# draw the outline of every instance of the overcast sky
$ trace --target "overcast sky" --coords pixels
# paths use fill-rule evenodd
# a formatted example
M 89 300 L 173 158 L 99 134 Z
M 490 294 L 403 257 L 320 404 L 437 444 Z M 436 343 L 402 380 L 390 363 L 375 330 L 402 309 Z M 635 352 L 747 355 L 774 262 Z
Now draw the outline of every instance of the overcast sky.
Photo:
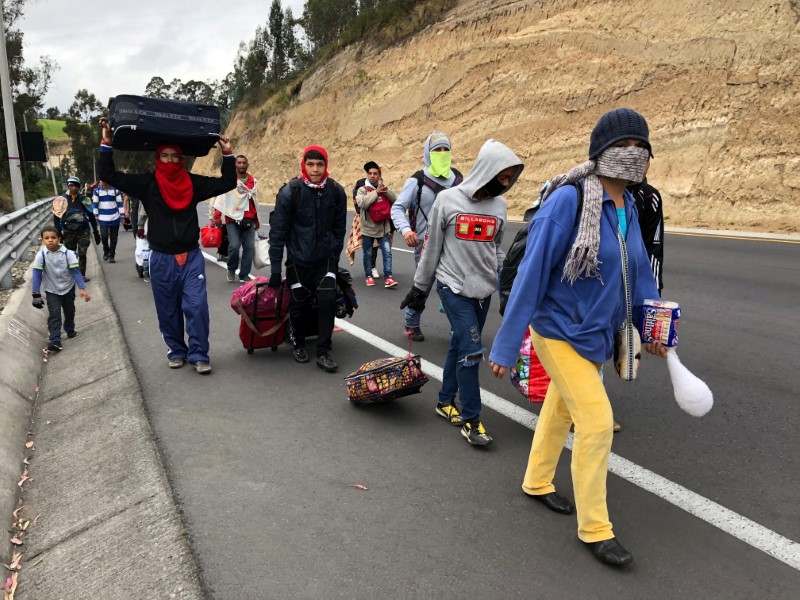
M 232 69 L 239 43 L 251 41 L 257 26 L 266 24 L 272 0 L 26 0 L 24 16 L 14 25 L 24 32 L 24 57 L 28 66 L 38 65 L 40 55 L 50 55 L 59 65 L 45 100 L 45 109 L 55 105 L 62 111 L 68 110 L 78 90 L 84 88 L 95 94 L 104 105 L 110 97 L 121 93 L 140 94 L 153 76 L 159 76 L 168 82 L 175 78 L 185 81 L 223 79 Z M 282 6 L 291 8 L 295 17 L 301 16 L 304 0 L 282 0 Z

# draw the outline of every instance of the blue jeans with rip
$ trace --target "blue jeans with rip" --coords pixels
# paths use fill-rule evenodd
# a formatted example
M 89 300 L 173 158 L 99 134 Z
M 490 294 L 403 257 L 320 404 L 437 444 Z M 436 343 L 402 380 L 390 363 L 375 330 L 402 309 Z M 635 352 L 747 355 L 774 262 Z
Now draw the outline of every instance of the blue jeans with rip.
M 390 234 L 386 234 L 381 238 L 373 238 L 362 234 L 362 246 L 363 264 L 366 277 L 370 277 L 373 265 L 372 262 L 371 250 L 373 246 L 373 240 L 377 240 L 383 259 L 383 274 L 384 278 L 392 276 L 392 258 L 390 238 Z
M 240 228 L 238 223 L 226 223 L 226 228 L 228 240 L 228 254 L 227 270 L 235 272 L 238 267 L 240 271 L 238 279 L 247 280 L 251 270 L 254 253 L 256 229 L 252 223 L 249 228 Z M 239 249 L 242 247 L 241 264 L 239 258 Z
M 440 282 L 436 282 L 436 288 L 451 327 L 451 335 L 450 344 L 445 362 L 442 387 L 439 393 L 439 402 L 443 404 L 452 404 L 458 394 L 461 406 L 460 412 L 464 422 L 477 422 L 480 418 L 481 401 L 480 396 L 479 370 L 485 351 L 482 342 L 481 336 L 491 302 L 491 296 L 481 299 L 473 299 L 458 295 Z

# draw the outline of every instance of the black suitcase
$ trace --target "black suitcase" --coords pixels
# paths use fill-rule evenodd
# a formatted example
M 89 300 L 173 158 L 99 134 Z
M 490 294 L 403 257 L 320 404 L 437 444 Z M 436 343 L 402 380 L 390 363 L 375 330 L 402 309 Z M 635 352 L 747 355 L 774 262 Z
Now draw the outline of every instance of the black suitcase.
M 109 119 L 113 133 L 113 146 L 117 150 L 154 151 L 161 143 L 173 143 L 178 144 L 185 156 L 206 156 L 217 142 L 221 131 L 220 115 L 218 107 L 198 103 L 130 95 L 119 95 L 111 100 L 109 106 Z

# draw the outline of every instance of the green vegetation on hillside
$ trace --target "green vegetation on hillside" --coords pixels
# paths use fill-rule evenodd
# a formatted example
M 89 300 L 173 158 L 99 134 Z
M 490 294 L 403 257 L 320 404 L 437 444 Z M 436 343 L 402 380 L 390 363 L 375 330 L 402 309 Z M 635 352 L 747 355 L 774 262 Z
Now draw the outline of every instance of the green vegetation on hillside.
M 64 129 L 66 122 L 63 120 L 38 119 L 37 123 L 42 127 L 43 133 L 46 139 L 50 140 L 57 139 L 66 139 L 68 136 Z

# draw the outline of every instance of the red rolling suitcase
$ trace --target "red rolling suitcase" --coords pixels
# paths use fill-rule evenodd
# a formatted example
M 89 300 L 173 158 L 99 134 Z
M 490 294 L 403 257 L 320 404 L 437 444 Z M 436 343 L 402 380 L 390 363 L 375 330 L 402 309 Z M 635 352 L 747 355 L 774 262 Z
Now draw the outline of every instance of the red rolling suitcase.
M 243 304 L 241 299 L 235 299 L 233 304 L 241 317 L 239 331 L 239 336 L 244 348 L 251 354 L 257 349 L 270 347 L 274 352 L 284 342 L 289 317 L 288 306 L 289 294 L 284 285 L 277 289 L 269 288 L 267 281 L 253 281 L 244 285 L 252 285 L 255 293 L 249 315 Z

